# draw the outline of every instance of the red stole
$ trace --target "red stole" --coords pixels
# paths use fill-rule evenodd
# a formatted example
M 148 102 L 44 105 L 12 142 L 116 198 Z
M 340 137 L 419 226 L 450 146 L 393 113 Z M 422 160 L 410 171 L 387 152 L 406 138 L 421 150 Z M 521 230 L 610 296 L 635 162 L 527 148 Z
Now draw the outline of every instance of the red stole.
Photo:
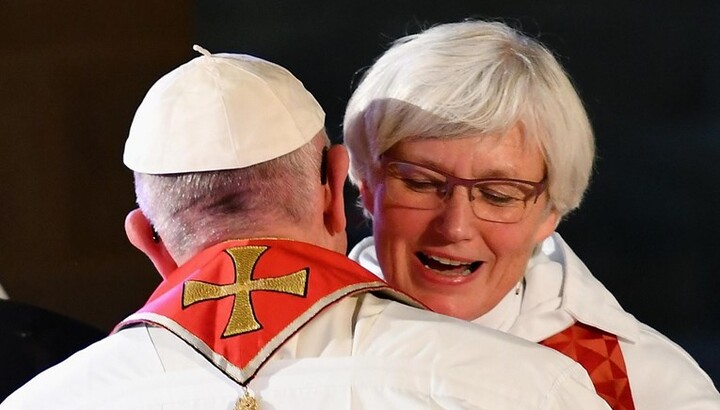
M 418 306 L 407 296 L 392 289 L 384 282 L 343 255 L 307 243 L 274 239 L 253 239 L 228 241 L 208 248 L 180 267 L 161 283 L 143 308 L 120 323 L 114 331 L 140 323 L 149 323 L 167 328 L 193 347 L 227 375 L 243 385 L 250 381 L 272 353 L 321 311 L 344 297 L 365 292 L 379 292 L 394 299 Z
M 616 336 L 584 324 L 577 322 L 565 330 L 541 342 L 542 345 L 552 348 L 575 360 L 583 366 L 589 374 L 598 394 L 605 399 L 613 410 L 635 410 L 625 364 L 618 340 Z

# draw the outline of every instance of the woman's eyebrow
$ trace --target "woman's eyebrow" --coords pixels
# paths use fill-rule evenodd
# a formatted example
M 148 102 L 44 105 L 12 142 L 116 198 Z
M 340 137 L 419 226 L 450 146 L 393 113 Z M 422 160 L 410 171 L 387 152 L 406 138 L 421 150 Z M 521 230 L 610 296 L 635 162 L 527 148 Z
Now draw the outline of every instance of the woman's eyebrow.
M 475 173 L 466 179 L 478 179 L 501 178 L 517 178 L 518 175 L 516 167 L 510 166 L 493 166 L 489 168 L 482 169 L 481 172 Z M 404 159 L 406 160 L 422 166 L 425 166 L 438 171 L 456 176 L 454 173 L 446 169 L 444 165 L 445 163 L 440 160 L 433 158 L 419 158 L 417 159 Z M 397 159 L 404 160 L 399 158 Z

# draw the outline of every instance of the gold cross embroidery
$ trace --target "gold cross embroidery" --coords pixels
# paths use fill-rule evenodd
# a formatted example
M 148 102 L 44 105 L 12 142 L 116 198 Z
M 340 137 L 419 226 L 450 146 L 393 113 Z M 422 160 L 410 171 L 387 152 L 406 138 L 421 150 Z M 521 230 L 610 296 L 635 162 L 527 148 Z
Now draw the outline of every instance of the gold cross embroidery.
M 184 283 L 183 298 L 183 308 L 195 303 L 223 298 L 230 295 L 235 297 L 232 311 L 223 335 L 225 337 L 233 336 L 260 329 L 262 327 L 257 320 L 250 298 L 251 291 L 272 291 L 302 296 L 306 295 L 308 268 L 284 276 L 252 280 L 252 274 L 259 258 L 269 248 L 265 246 L 245 246 L 231 248 L 225 250 L 232 258 L 235 268 L 235 280 L 232 284 L 220 285 L 197 281 L 188 281 Z

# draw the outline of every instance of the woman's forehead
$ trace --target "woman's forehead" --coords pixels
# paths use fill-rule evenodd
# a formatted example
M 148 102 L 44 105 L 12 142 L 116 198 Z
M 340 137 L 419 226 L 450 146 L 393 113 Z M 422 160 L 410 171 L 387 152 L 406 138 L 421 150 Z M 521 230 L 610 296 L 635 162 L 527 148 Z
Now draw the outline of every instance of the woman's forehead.
M 477 152 L 507 150 L 525 154 L 533 154 L 540 149 L 537 139 L 526 134 L 525 128 L 517 124 L 504 131 L 490 132 L 471 131 L 459 135 L 439 136 L 408 136 L 401 139 L 390 147 L 387 152 L 417 151 L 422 152 L 430 148 L 445 148 L 449 149 L 458 148 L 464 150 L 470 155 Z M 434 152 L 438 154 L 442 152 Z
M 511 130 L 503 135 L 493 134 L 474 134 L 451 138 L 406 138 L 389 149 L 387 153 L 397 158 L 427 165 L 439 170 L 451 173 L 463 172 L 465 177 L 511 177 L 528 176 L 543 177 L 545 166 L 542 153 L 534 139 L 526 138 L 517 130 Z

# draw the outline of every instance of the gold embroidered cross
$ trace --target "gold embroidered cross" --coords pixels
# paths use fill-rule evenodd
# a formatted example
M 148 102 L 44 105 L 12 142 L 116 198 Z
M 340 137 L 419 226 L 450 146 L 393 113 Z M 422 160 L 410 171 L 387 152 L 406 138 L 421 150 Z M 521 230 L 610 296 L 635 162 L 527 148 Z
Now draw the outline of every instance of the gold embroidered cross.
M 305 296 L 308 270 L 304 269 L 280 277 L 264 278 L 253 280 L 252 274 L 259 258 L 269 247 L 263 246 L 245 246 L 229 248 L 225 251 L 232 257 L 235 268 L 235 283 L 221 285 L 198 281 L 188 281 L 184 283 L 183 298 L 183 308 L 195 303 L 223 298 L 227 296 L 234 296 L 234 303 L 230 318 L 222 336 L 228 337 L 256 330 L 262 327 L 256 318 L 250 298 L 251 291 L 273 291 L 301 296 Z

